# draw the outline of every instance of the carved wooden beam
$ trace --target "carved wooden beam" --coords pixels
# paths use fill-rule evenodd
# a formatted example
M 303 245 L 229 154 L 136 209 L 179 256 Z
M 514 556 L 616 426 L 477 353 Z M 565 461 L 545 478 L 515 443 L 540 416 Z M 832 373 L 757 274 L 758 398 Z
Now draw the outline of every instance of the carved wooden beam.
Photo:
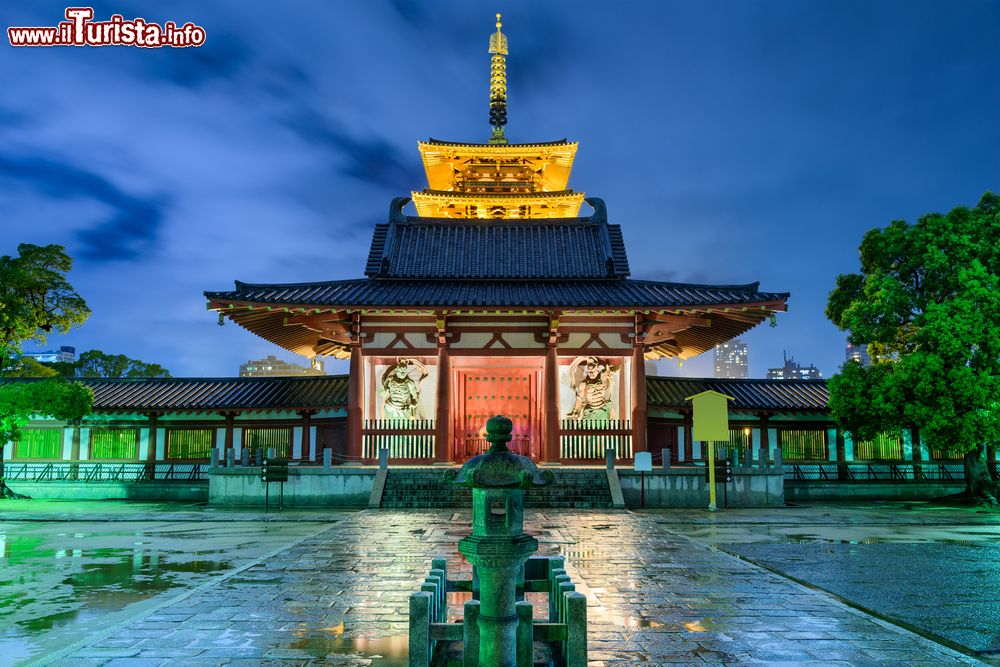
M 709 318 L 691 315 L 678 315 L 666 313 L 653 313 L 649 316 L 656 322 L 678 325 L 684 328 L 694 326 L 711 327 L 711 321 Z
M 352 342 L 351 328 L 352 323 L 344 320 L 331 318 L 330 315 L 290 315 L 283 318 L 283 326 L 299 326 L 319 334 L 323 338 L 337 343 L 348 344 Z

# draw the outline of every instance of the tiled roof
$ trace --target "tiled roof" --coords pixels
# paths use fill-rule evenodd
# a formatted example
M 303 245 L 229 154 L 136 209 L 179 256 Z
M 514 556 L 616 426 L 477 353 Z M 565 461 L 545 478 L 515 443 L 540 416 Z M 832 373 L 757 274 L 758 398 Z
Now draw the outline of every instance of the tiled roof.
M 313 377 L 256 377 L 123 379 L 85 379 L 79 380 L 92 389 L 94 396 L 94 411 L 108 412 L 138 410 L 191 411 L 211 411 L 228 409 L 267 410 L 315 409 L 345 406 L 347 401 L 347 375 Z
M 620 227 L 602 222 L 592 222 L 588 218 L 550 221 L 478 221 L 411 218 L 407 221 L 376 225 L 366 270 L 367 276 L 392 278 L 461 279 L 580 279 L 625 278 L 629 273 L 628 262 Z
M 446 146 L 481 146 L 485 147 L 503 149 L 507 147 L 511 148 L 564 145 L 570 143 L 567 138 L 557 140 L 541 142 L 521 143 L 495 144 L 483 144 L 468 142 L 461 142 L 438 140 L 430 137 L 426 143 L 430 144 Z
M 670 408 L 690 407 L 691 403 L 684 398 L 708 390 L 713 390 L 735 398 L 730 404 L 730 410 L 762 410 L 816 412 L 828 412 L 829 394 L 826 380 L 707 379 L 648 377 L 647 382 L 647 402 L 649 407 Z
M 354 279 L 302 284 L 250 284 L 237 281 L 233 291 L 204 293 L 209 300 L 225 302 L 245 302 L 294 306 L 303 305 L 352 308 L 433 307 L 498 308 L 554 307 L 573 308 L 664 308 L 690 306 L 735 305 L 785 301 L 789 294 L 758 292 L 759 283 L 723 286 L 616 279 L 543 281 L 539 280 L 426 280 Z
M 127 379 L 80 379 L 94 391 L 94 411 L 107 412 L 145 410 L 157 411 L 278 410 L 335 408 L 346 406 L 348 375 L 318 377 L 200 378 Z M 647 377 L 647 400 L 649 408 L 685 408 L 691 405 L 685 398 L 709 389 L 733 396 L 732 410 L 765 410 L 799 412 L 828 412 L 827 380 L 729 380 L 659 377 Z

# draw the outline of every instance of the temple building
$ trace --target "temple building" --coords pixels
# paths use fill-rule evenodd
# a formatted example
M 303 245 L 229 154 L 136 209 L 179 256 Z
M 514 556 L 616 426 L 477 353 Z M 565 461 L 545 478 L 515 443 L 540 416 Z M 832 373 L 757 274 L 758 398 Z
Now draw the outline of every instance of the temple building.
M 299 355 L 350 358 L 345 451 L 336 453 L 346 461 L 374 461 L 379 448 L 388 446 L 392 459 L 417 462 L 457 462 L 483 451 L 486 419 L 493 414 L 505 414 L 515 421 L 514 447 L 540 461 L 556 463 L 603 459 L 605 446 L 614 446 L 623 460 L 648 449 L 645 360 L 693 357 L 735 337 L 785 309 L 788 293 L 760 291 L 757 285 L 701 285 L 632 279 L 621 226 L 610 223 L 604 201 L 568 189 L 577 143 L 564 140 L 517 144 L 507 142 L 504 129 L 507 120 L 505 66 L 507 42 L 498 17 L 496 32 L 491 35 L 490 138 L 484 144 L 430 140 L 418 144 L 427 176 L 427 187 L 391 201 L 387 222 L 376 225 L 363 278 L 315 283 L 263 284 L 236 282 L 234 290 L 207 292 L 208 308 L 259 336 Z M 404 214 L 403 208 L 412 200 L 417 216 Z M 584 201 L 593 210 L 581 215 Z

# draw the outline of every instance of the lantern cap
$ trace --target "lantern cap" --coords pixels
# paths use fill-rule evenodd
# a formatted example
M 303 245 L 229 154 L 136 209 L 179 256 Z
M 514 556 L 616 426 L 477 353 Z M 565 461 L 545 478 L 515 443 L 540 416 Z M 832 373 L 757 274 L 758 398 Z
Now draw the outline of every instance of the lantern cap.
M 445 481 L 475 488 L 528 488 L 548 485 L 554 481 L 555 475 L 549 470 L 540 471 L 530 458 L 516 454 L 508 449 L 507 444 L 511 439 L 513 425 L 511 419 L 498 415 L 487 420 L 487 439 L 492 445 L 488 451 L 470 459 L 457 471 L 449 470 L 445 472 Z

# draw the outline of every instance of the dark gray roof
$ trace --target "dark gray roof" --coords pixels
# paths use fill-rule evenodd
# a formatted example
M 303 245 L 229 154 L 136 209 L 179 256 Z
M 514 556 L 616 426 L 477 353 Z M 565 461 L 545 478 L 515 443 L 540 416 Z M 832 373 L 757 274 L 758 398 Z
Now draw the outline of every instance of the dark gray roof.
M 94 411 L 105 412 L 138 411 L 189 412 L 230 410 L 279 410 L 336 408 L 346 406 L 348 375 L 314 377 L 107 379 L 86 379 L 80 380 L 94 391 Z M 647 381 L 647 401 L 650 408 L 689 408 L 691 404 L 684 398 L 710 389 L 732 396 L 731 410 L 762 410 L 780 412 L 828 412 L 829 397 L 826 380 L 765 380 L 761 379 L 731 380 L 649 377 Z M 1 382 L 33 381 L 29 380 L 5 380 Z
M 542 307 L 592 308 L 663 308 L 689 306 L 735 305 L 782 301 L 788 298 L 788 293 L 758 292 L 759 283 L 722 286 L 618 279 L 546 281 L 536 280 L 423 280 L 355 279 L 302 284 L 250 284 L 237 281 L 232 292 L 205 292 L 207 299 L 225 302 L 246 302 L 294 306 L 301 305 L 336 307 L 485 307 L 519 308 Z
M 544 221 L 476 221 L 409 218 L 406 222 L 392 222 L 376 225 L 365 273 L 372 277 L 434 279 L 580 279 L 623 278 L 629 275 L 628 262 L 620 226 L 592 221 L 588 218 Z
M 647 382 L 647 402 L 649 407 L 672 408 L 688 408 L 692 405 L 685 398 L 707 390 L 713 390 L 735 398 L 730 404 L 731 410 L 769 410 L 791 412 L 827 412 L 829 397 L 827 380 L 707 379 L 648 377 Z
M 105 412 L 144 410 L 153 411 L 212 411 L 233 409 L 262 410 L 318 409 L 345 406 L 347 401 L 347 375 L 307 377 L 256 377 L 124 379 L 85 379 L 79 380 L 92 389 L 94 396 L 93 410 Z

